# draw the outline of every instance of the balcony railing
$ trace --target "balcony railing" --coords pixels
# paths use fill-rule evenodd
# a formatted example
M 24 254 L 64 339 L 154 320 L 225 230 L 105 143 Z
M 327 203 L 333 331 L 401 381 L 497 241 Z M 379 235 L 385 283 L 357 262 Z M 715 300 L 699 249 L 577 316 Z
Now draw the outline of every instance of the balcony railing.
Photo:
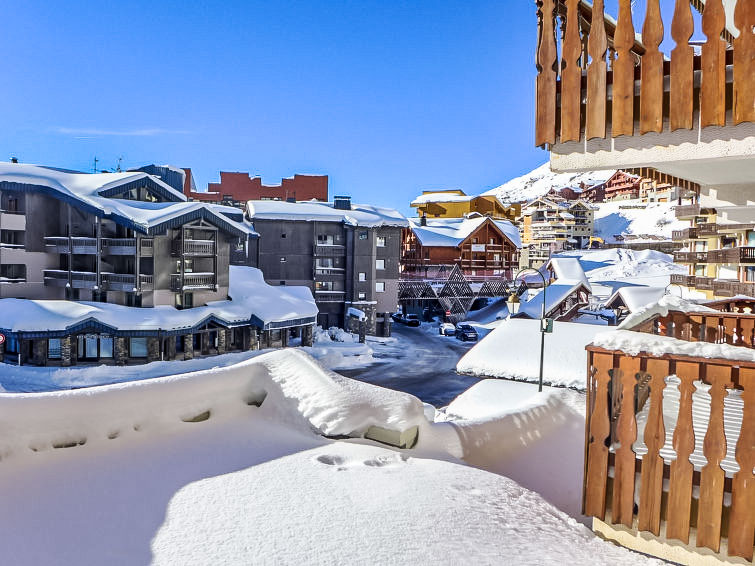
M 216 287 L 216 275 L 211 272 L 196 272 L 194 273 L 184 273 L 182 278 L 181 274 L 171 274 L 171 290 L 175 292 L 179 292 L 183 290 L 214 290 Z
M 136 251 L 136 238 L 103 238 L 101 241 L 103 255 L 135 255 Z
M 698 56 L 688 41 L 695 31 L 690 2 L 678 2 L 672 22 L 665 22 L 676 44 L 667 62 L 659 47 L 664 38 L 664 25 L 657 2 L 649 3 L 642 28 L 642 46 L 637 46 L 630 1 L 621 1 L 616 27 L 607 31 L 603 0 L 596 0 L 586 14 L 582 2 L 558 0 L 540 0 L 538 4 L 538 42 L 536 54 L 537 77 L 536 88 L 536 145 L 640 134 L 666 131 L 696 128 L 695 108 L 699 107 L 700 127 L 725 126 L 727 110 L 731 112 L 731 123 L 755 122 L 755 108 L 752 98 L 755 87 L 754 44 L 750 33 L 742 33 L 730 42 L 733 49 L 727 49 L 726 15 L 720 1 L 706 3 L 701 23 L 706 39 Z M 751 30 L 753 13 L 739 1 L 733 15 L 733 24 L 739 30 Z M 639 122 L 639 131 L 635 131 L 635 122 Z M 699 95 L 695 87 L 698 80 Z
M 333 245 L 324 245 L 320 244 L 313 247 L 313 252 L 314 256 L 319 257 L 324 257 L 345 256 L 345 246 L 341 245 L 331 244 Z
M 695 280 L 695 276 L 682 274 L 672 274 L 670 277 L 670 284 L 680 285 L 684 286 L 693 287 Z
M 718 225 L 714 222 L 710 223 L 701 223 L 696 226 L 697 234 L 699 238 L 714 236 L 718 234 Z
M 716 250 L 712 250 L 708 252 L 709 263 L 738 264 L 746 264 L 755 263 L 755 247 L 735 247 Z
M 93 272 L 87 272 L 73 271 L 71 274 L 71 287 L 76 288 L 85 288 L 89 289 L 94 288 L 97 284 L 97 274 Z M 65 287 L 69 282 L 69 272 L 65 270 L 43 270 L 44 284 L 50 286 Z
M 104 272 L 101 275 L 101 282 L 102 286 L 105 290 L 124 291 L 130 292 L 136 290 L 136 277 L 132 274 L 120 274 Z
M 713 290 L 714 278 L 701 276 L 696 276 L 694 279 L 694 287 L 699 290 Z
M 174 255 L 207 256 L 213 256 L 216 252 L 216 242 L 213 240 L 202 240 L 186 239 L 184 240 L 175 240 L 173 243 L 173 251 Z
M 690 263 L 694 264 L 699 263 L 708 263 L 708 252 L 700 252 L 678 251 L 674 251 L 673 254 L 673 259 L 675 263 Z
M 697 239 L 697 232 L 696 228 L 688 228 L 680 230 L 672 230 L 672 240 L 677 241 L 681 241 L 693 239 Z
M 82 237 L 44 237 L 45 243 L 48 252 L 57 253 L 66 253 L 95 255 L 98 253 L 97 246 L 97 242 L 96 238 Z

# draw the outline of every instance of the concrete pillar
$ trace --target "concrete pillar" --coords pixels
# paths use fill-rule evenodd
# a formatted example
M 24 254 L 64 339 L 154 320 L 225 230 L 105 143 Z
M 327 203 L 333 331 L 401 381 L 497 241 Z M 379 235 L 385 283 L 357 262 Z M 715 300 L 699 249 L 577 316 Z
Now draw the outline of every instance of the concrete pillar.
M 391 332 L 392 320 L 389 312 L 383 313 L 384 320 L 383 327 L 383 331 L 382 335 L 385 337 L 391 337 Z
M 262 330 L 260 338 L 260 349 L 265 349 L 270 347 L 271 339 L 270 335 L 272 331 L 268 330 Z
M 209 341 L 210 336 L 208 332 L 204 332 L 200 335 L 202 340 L 200 341 L 201 347 L 201 355 L 205 355 L 209 354 L 210 344 L 210 339 Z
M 39 365 L 46 365 L 47 359 L 47 339 L 36 339 L 32 341 L 32 363 Z
M 169 336 L 164 339 L 165 357 L 166 360 L 174 360 L 176 356 L 176 336 Z
M 311 347 L 313 345 L 314 331 L 314 325 L 309 325 L 302 327 L 302 346 L 307 346 Z
M 184 360 L 189 360 L 194 358 L 193 334 L 189 334 L 182 337 L 183 341 L 184 355 Z
M 359 326 L 358 324 L 359 343 L 365 343 L 366 341 L 366 335 L 367 325 L 366 321 L 359 320 Z
M 228 337 L 229 330 L 223 329 L 219 329 L 218 332 L 218 347 L 217 345 L 218 354 L 223 354 L 227 352 Z
M 147 337 L 147 361 L 149 362 L 156 361 L 160 360 L 160 340 L 156 337 Z
M 67 367 L 72 365 L 72 336 L 65 336 L 61 338 L 61 366 Z
M 127 342 L 127 338 L 123 337 L 114 337 L 114 354 L 115 364 L 122 366 L 127 364 L 128 359 L 129 355 Z
M 288 347 L 289 339 L 289 329 L 286 328 L 281 330 L 281 347 L 286 348 L 284 347 Z

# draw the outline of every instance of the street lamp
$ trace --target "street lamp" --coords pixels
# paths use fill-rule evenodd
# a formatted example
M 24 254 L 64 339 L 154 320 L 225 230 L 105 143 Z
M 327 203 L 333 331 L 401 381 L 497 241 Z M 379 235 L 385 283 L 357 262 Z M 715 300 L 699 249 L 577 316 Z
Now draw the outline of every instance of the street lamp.
M 547 325 L 545 316 L 546 312 L 546 289 L 547 285 L 545 277 L 542 272 L 534 268 L 526 267 L 519 270 L 514 277 L 514 284 L 523 272 L 533 272 L 539 275 L 543 282 L 543 300 L 540 321 L 541 342 L 540 347 L 539 381 L 538 392 L 542 392 L 543 384 L 544 345 L 544 341 L 547 330 Z M 526 290 L 526 282 L 523 280 L 523 286 Z

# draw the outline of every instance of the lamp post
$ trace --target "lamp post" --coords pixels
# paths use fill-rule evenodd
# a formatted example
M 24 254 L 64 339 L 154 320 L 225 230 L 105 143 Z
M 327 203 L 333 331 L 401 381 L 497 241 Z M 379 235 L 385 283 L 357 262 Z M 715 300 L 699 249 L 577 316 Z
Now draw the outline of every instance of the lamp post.
M 539 382 L 538 392 L 542 392 L 543 384 L 544 347 L 544 341 L 546 330 L 545 313 L 546 315 L 546 289 L 547 285 L 545 277 L 541 271 L 530 267 L 526 267 L 519 270 L 514 277 L 514 284 L 523 272 L 533 272 L 538 274 L 541 278 L 543 282 L 543 290 L 542 292 L 543 298 L 540 322 L 541 341 L 540 346 Z M 523 281 L 524 285 L 526 289 L 526 282 Z

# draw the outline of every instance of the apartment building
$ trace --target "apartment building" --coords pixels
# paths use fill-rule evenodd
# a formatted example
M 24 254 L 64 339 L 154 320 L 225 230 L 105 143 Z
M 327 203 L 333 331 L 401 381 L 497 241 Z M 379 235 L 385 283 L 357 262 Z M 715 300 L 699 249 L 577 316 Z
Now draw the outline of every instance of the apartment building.
M 185 196 L 192 200 L 243 207 L 248 200 L 264 200 L 297 201 L 313 200 L 328 201 L 328 175 L 306 175 L 296 174 L 292 177 L 282 179 L 280 185 L 264 185 L 260 176 L 251 177 L 248 172 L 232 172 L 220 171 L 220 183 L 209 183 L 206 192 L 198 192 L 192 184 L 184 189 Z
M 676 257 L 689 265 L 689 274 L 671 278 L 711 297 L 750 291 L 748 279 L 755 221 L 755 5 L 751 0 L 677 0 L 671 21 L 664 21 L 658 0 L 646 2 L 641 43 L 636 40 L 632 2 L 621 0 L 616 20 L 605 14 L 604 3 L 545 0 L 539 3 L 535 143 L 550 150 L 550 168 L 559 172 L 645 168 L 682 179 L 697 187 L 694 197 L 676 207 L 677 217 L 689 220 L 689 227 L 674 235 L 688 247 Z M 583 512 L 602 536 L 642 552 L 682 564 L 752 564 L 755 535 L 753 496 L 755 381 L 752 300 L 708 302 L 706 310 L 678 299 L 664 296 L 662 308 L 645 309 L 622 328 L 620 341 L 600 339 L 588 346 L 586 431 L 584 453 Z M 666 29 L 676 45 L 670 52 L 661 52 Z M 699 55 L 688 42 L 697 30 L 702 40 Z M 693 9 L 702 13 L 697 21 Z
M 542 197 L 523 205 L 520 226 L 522 246 L 524 252 L 521 257 L 522 266 L 538 267 L 546 263 L 552 254 L 567 249 L 580 249 L 586 247 L 594 232 L 594 209 L 590 204 L 582 200 L 573 201 Z
M 335 197 L 333 202 L 293 202 L 261 200 L 247 202 L 245 217 L 259 235 L 257 263 L 269 285 L 288 286 L 305 286 L 312 290 L 319 312 L 316 323 L 324 328 L 334 327 L 351 328 L 350 314 L 365 313 L 367 334 L 390 335 L 390 314 L 397 310 L 401 229 L 409 225 L 406 218 L 395 210 L 351 203 L 350 197 Z
M 508 220 L 513 221 L 520 215 L 520 204 L 506 204 L 502 202 L 494 195 L 487 195 L 469 196 L 459 189 L 452 190 L 429 190 L 425 191 L 411 202 L 412 208 L 416 208 L 418 217 L 437 218 L 463 218 L 471 214 L 478 214 L 500 220 Z
M 88 174 L 26 164 L 2 163 L 0 167 L 0 298 L 0 331 L 6 339 L 0 350 L 0 358 L 19 363 L 70 365 L 79 361 L 121 363 L 192 357 L 195 351 L 207 354 L 258 344 L 257 335 L 263 333 L 263 344 L 281 343 L 280 328 L 311 326 L 317 310 L 300 296 L 292 299 L 302 310 L 301 321 L 256 316 L 251 296 L 238 286 L 234 303 L 229 265 L 231 253 L 257 236 L 249 227 L 225 215 L 221 208 L 187 201 L 183 194 L 153 175 L 142 172 Z M 56 314 L 41 322 L 23 314 L 46 311 Z M 92 311 L 84 320 L 80 313 Z M 80 345 L 72 350 L 71 341 Z M 278 331 L 273 339 L 270 330 Z

